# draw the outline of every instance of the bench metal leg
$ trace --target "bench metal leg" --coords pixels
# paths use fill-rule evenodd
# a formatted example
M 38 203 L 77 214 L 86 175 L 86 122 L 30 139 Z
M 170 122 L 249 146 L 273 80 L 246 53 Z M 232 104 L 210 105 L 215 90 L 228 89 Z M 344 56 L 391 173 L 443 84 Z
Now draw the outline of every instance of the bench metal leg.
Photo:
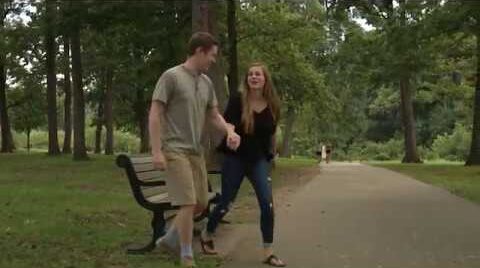
M 151 224 L 153 232 L 152 237 L 152 239 L 149 244 L 146 245 L 140 248 L 135 248 L 127 249 L 127 253 L 130 254 L 144 254 L 149 252 L 156 248 L 156 243 L 155 245 L 156 240 L 165 234 L 165 230 L 166 222 L 164 216 L 163 211 L 160 212 L 154 212 L 153 214 L 153 218 Z
M 154 243 L 159 238 L 166 234 L 166 221 L 164 217 L 164 212 L 162 211 L 160 212 L 154 212 L 154 215 L 152 221 L 153 236 L 152 238 Z

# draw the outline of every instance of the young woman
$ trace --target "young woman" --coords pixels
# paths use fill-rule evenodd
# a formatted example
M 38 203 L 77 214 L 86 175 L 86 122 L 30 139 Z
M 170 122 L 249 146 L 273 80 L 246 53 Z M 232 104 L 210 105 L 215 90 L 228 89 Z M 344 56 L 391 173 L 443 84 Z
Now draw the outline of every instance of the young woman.
M 255 63 L 250 66 L 244 79 L 243 86 L 240 96 L 231 98 L 224 115 L 226 121 L 232 125 L 235 131 L 240 137 L 240 146 L 235 150 L 229 149 L 224 141 L 222 146 L 225 156 L 222 168 L 222 194 L 221 199 L 210 215 L 206 228 L 201 234 L 202 249 L 207 254 L 216 254 L 212 236 L 219 222 L 228 211 L 231 203 L 236 195 L 245 176 L 248 178 L 254 189 L 256 194 L 261 213 L 261 229 L 264 247 L 264 263 L 276 267 L 282 267 L 286 266 L 284 262 L 274 255 L 273 248 L 274 212 L 271 187 L 268 181 L 270 166 L 275 153 L 275 134 L 280 112 L 279 105 L 279 99 L 273 87 L 272 80 L 264 64 Z

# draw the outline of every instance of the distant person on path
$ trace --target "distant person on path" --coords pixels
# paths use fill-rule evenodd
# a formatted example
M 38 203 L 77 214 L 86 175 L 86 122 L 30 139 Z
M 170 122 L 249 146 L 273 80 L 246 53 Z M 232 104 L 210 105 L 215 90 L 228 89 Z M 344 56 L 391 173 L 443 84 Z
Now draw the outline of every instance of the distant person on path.
M 332 151 L 332 147 L 331 145 L 327 145 L 325 149 L 326 155 L 325 153 L 326 157 L 326 161 L 327 165 L 329 162 L 330 164 Z
M 249 68 L 244 78 L 241 95 L 230 100 L 225 112 L 225 120 L 234 126 L 236 132 L 241 136 L 241 143 L 236 151 L 230 149 L 223 145 L 225 156 L 222 168 L 222 193 L 220 201 L 210 215 L 206 228 L 201 234 L 202 248 L 206 254 L 216 254 L 213 239 L 213 235 L 220 221 L 229 210 L 232 202 L 238 191 L 245 175 L 249 180 L 255 191 L 261 213 L 260 224 L 264 247 L 263 251 L 265 264 L 277 267 L 282 267 L 286 264 L 273 253 L 274 225 L 274 210 L 271 186 L 268 179 L 272 160 L 276 153 L 275 134 L 280 114 L 279 99 L 273 87 L 271 78 L 264 64 L 254 63 Z
M 317 158 L 319 164 L 321 163 L 322 159 L 322 150 L 323 146 L 319 146 L 315 152 L 315 154 Z
M 181 206 L 170 228 L 165 235 L 158 240 L 157 244 L 176 252 L 180 246 L 181 263 L 183 267 L 195 267 L 192 247 L 193 225 L 194 214 L 205 210 L 208 202 L 208 187 L 206 167 L 200 140 L 205 121 L 208 120 L 226 135 L 226 146 L 234 152 L 241 141 L 231 126 L 227 124 L 217 109 L 217 101 L 213 85 L 210 79 L 204 74 L 215 60 L 218 49 L 218 43 L 209 33 L 197 32 L 191 38 L 188 46 L 189 52 L 187 60 L 182 64 L 174 67 L 164 72 L 159 79 L 153 94 L 149 118 L 149 131 L 151 139 L 153 162 L 156 169 L 166 170 L 167 175 L 166 186 L 173 205 Z

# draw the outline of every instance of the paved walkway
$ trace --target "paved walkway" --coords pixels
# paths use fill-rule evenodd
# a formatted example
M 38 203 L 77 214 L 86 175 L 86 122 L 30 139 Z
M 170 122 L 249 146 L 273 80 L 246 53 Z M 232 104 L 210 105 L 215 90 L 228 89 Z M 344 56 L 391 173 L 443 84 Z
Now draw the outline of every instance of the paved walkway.
M 420 182 L 395 172 L 359 164 L 332 163 L 323 166 L 320 174 L 293 195 L 283 207 L 277 208 L 276 229 L 276 251 L 292 268 L 313 268 L 320 267 L 333 268 L 346 267 L 385 268 L 389 267 L 408 268 L 446 267 L 450 268 L 465 267 L 471 268 L 480 267 L 480 206 L 455 196 L 446 191 Z M 261 255 L 261 247 L 259 225 L 226 226 L 219 234 L 218 246 L 226 251 L 227 258 L 224 268 L 267 267 L 260 263 Z

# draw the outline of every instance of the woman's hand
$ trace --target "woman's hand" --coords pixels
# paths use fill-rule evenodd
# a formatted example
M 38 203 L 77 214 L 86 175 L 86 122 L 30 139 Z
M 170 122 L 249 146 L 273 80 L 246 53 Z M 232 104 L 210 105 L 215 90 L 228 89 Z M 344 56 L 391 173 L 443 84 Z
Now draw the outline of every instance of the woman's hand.
M 241 140 L 240 136 L 236 133 L 235 132 L 230 130 L 227 134 L 227 147 L 231 149 L 232 150 L 236 151 L 238 148 L 240 144 Z

